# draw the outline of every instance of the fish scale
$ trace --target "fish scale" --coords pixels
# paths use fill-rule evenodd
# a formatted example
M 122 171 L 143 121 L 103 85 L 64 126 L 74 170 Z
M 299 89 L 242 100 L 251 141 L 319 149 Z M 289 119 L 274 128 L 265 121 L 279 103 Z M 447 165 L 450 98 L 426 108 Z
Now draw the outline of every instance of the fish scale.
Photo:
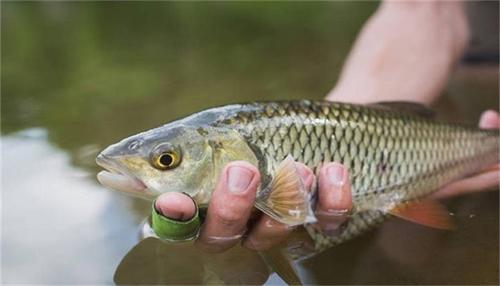
M 262 153 L 270 174 L 289 153 L 297 161 L 315 169 L 323 163 L 335 161 L 346 165 L 350 171 L 354 209 L 350 219 L 346 223 L 339 235 L 331 237 L 323 233 L 314 224 L 305 226 L 315 242 L 315 251 L 320 251 L 349 239 L 377 225 L 387 216 L 387 209 L 399 203 L 415 199 L 434 191 L 444 184 L 481 168 L 492 164 L 498 161 L 498 132 L 475 129 L 453 124 L 439 123 L 424 117 L 377 106 L 365 106 L 325 102 L 295 101 L 244 105 L 242 109 L 249 109 L 236 116 L 246 117 L 243 122 L 253 121 L 251 129 L 244 123 L 237 126 L 250 145 Z M 283 129 L 287 132 L 276 132 Z

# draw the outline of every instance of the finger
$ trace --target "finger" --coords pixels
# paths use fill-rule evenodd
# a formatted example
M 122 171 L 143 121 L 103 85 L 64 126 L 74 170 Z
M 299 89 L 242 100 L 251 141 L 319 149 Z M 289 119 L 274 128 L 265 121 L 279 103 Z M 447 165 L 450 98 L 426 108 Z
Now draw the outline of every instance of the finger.
M 207 212 L 207 216 L 196 244 L 203 249 L 210 252 L 219 252 L 228 249 L 238 242 L 242 235 L 246 230 L 246 225 L 252 210 L 258 185 L 260 184 L 260 176 L 258 170 L 252 165 L 246 162 L 240 161 L 228 163 L 222 172 L 211 199 Z
M 498 165 L 496 170 L 490 171 L 471 177 L 460 180 L 449 184 L 437 192 L 430 196 L 434 198 L 441 199 L 459 195 L 468 193 L 479 192 L 487 190 L 493 190 L 497 189 L 500 184 L 500 170 Z
M 333 162 L 327 164 L 322 167 L 319 173 L 318 184 L 318 205 L 316 210 L 316 214 L 320 226 L 324 231 L 329 232 L 336 230 L 346 219 L 352 207 L 352 203 L 351 186 L 347 169 L 341 164 Z
M 186 221 L 194 217 L 196 211 L 196 207 L 192 199 L 186 195 L 181 193 L 172 192 L 170 193 L 165 193 L 161 195 L 156 199 L 155 206 L 156 210 L 162 215 L 175 220 Z
M 482 113 L 480 120 L 479 125 L 480 128 L 487 129 L 495 129 L 500 128 L 500 114 L 497 112 L 493 110 L 489 110 Z
M 293 228 L 285 224 L 279 222 L 266 215 L 263 215 L 254 226 L 248 236 L 243 242 L 243 246 L 255 250 L 265 250 L 270 248 L 275 245 L 276 245 L 285 240 L 293 229 Z M 311 169 L 301 163 L 296 163 L 296 167 L 305 189 L 309 192 L 314 181 L 314 175 Z
M 303 184 L 304 188 L 307 192 L 310 192 L 311 190 L 312 185 L 315 179 L 315 177 L 313 171 L 303 163 L 295 162 L 296 167 L 297 171 L 300 177 Z

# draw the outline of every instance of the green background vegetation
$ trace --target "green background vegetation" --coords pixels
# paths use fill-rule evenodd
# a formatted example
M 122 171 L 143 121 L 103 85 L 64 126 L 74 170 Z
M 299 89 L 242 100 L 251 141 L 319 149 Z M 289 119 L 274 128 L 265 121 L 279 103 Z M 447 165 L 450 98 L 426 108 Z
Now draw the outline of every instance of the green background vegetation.
M 110 2 L 72 3 L 55 2 L 33 3 L 18 3 L 8 2 L 3 4 L 2 19 L 2 133 L 7 133 L 28 127 L 39 126 L 48 128 L 51 140 L 66 149 L 74 150 L 80 146 L 97 142 L 107 144 L 136 131 L 159 125 L 184 115 L 212 106 L 230 103 L 262 100 L 312 98 L 322 98 L 333 85 L 347 52 L 364 20 L 374 11 L 378 3 L 319 2 L 315 3 L 293 2 L 260 3 L 230 2 L 189 3 L 173 2 L 134 2 L 114 3 Z

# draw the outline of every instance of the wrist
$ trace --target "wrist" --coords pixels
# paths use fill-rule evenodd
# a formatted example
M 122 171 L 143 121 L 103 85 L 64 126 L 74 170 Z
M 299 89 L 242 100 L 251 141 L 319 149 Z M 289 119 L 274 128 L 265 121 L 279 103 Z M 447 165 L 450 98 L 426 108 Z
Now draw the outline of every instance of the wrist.
M 373 17 L 369 20 L 361 32 L 344 65 L 336 86 L 327 96 L 327 100 L 357 103 L 368 103 L 382 101 L 400 101 L 404 100 L 430 104 L 439 96 L 445 86 L 452 69 L 464 49 L 468 34 L 466 20 L 460 3 L 438 2 L 434 3 L 424 2 L 415 3 L 397 2 L 384 2 Z

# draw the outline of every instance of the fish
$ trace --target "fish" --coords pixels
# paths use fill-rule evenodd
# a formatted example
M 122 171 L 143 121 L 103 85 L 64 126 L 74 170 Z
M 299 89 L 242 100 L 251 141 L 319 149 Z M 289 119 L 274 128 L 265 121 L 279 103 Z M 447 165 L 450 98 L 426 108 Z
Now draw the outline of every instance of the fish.
M 443 186 L 462 177 L 471 175 L 499 162 L 499 130 L 484 130 L 464 125 L 437 121 L 431 109 L 417 103 L 407 102 L 383 102 L 365 105 L 324 101 L 296 100 L 287 101 L 234 104 L 208 109 L 150 130 L 128 137 L 102 151 L 96 158 L 97 164 L 107 170 L 98 173 L 98 180 L 105 186 L 150 200 L 165 192 L 181 192 L 187 194 L 201 207 L 207 206 L 222 168 L 231 161 L 244 160 L 256 166 L 261 173 L 262 181 L 256 196 L 255 207 L 276 220 L 291 226 L 302 225 L 313 240 L 316 253 L 353 238 L 375 227 L 392 214 L 420 224 L 443 229 L 451 228 L 448 213 L 440 204 L 425 197 Z M 352 191 L 353 208 L 340 233 L 334 236 L 329 235 L 317 227 L 314 209 L 317 198 L 316 185 L 309 191 L 304 188 L 293 163 L 301 162 L 317 173 L 322 165 L 333 161 L 341 163 L 348 168 Z

